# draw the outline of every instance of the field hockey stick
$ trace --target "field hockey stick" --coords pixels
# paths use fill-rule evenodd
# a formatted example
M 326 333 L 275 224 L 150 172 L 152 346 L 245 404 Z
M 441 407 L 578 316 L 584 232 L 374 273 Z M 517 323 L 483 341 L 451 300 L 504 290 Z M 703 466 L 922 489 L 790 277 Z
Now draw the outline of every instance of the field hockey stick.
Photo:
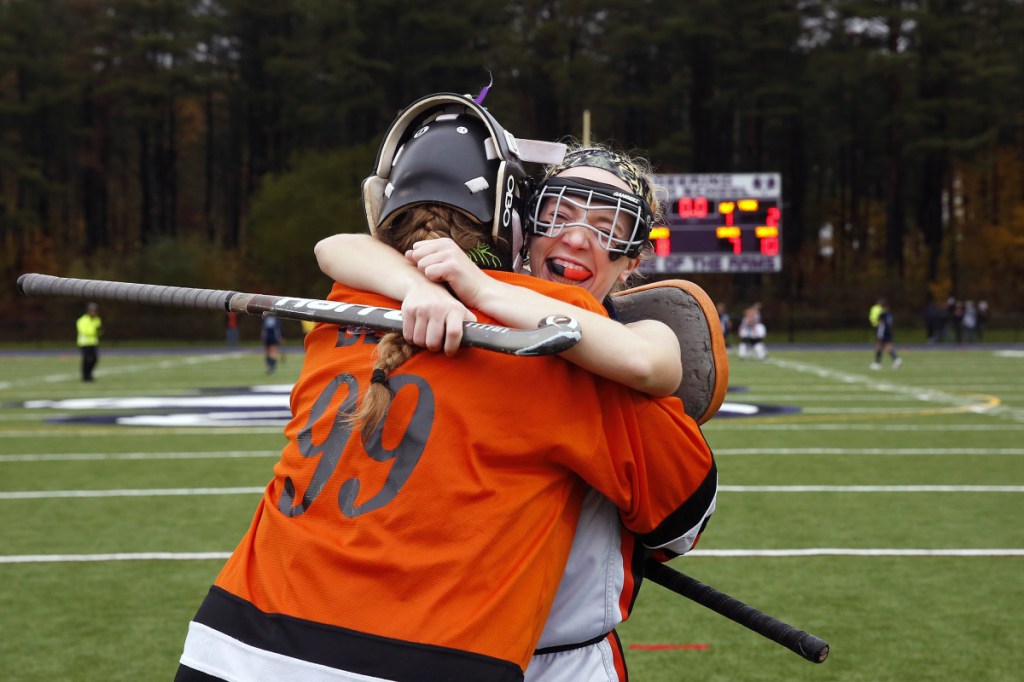
M 787 624 L 668 566 L 650 557 L 645 564 L 645 577 L 670 590 L 690 599 L 791 650 L 812 663 L 823 663 L 829 654 L 829 645 L 823 639 Z
M 34 273 L 22 274 L 16 282 L 20 294 L 42 296 L 58 296 L 138 303 L 159 306 L 228 311 L 253 315 L 273 315 L 284 318 L 370 328 L 380 331 L 402 332 L 401 310 L 334 301 L 227 291 L 101 280 L 66 278 Z M 558 353 L 575 345 L 581 338 L 580 327 L 574 318 L 562 314 L 544 318 L 536 329 L 517 329 L 475 322 L 465 322 L 461 346 L 479 348 L 519 356 L 534 356 Z

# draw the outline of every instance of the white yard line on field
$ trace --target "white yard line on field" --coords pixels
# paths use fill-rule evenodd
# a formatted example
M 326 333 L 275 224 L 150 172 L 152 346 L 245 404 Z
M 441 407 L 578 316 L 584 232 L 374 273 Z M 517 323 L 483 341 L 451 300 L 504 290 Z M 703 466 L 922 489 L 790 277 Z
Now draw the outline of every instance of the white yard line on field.
M 727 425 L 729 429 L 745 429 L 783 431 L 891 431 L 930 432 L 1013 431 L 1024 431 L 1024 424 L 916 424 L 848 423 L 809 423 L 805 422 L 790 424 L 767 424 L 759 422 L 746 423 L 738 419 L 725 419 L 717 421 L 712 420 L 701 427 L 704 428 Z
M 868 456 L 916 456 L 920 455 L 939 456 L 1024 456 L 1024 448 L 837 448 L 814 447 L 810 448 L 715 448 L 714 456 L 754 455 L 792 455 L 797 456 L 812 455 L 845 456 L 863 455 Z M 92 453 L 40 453 L 0 455 L 0 463 L 23 462 L 71 461 L 112 461 L 135 460 L 144 461 L 210 459 L 267 458 L 280 456 L 279 450 L 245 450 L 241 451 Z
M 183 428 L 147 428 L 127 427 L 119 425 L 112 425 L 108 427 L 94 426 L 87 429 L 70 430 L 62 428 L 58 430 L 52 429 L 26 429 L 0 432 L 0 438 L 29 438 L 33 439 L 49 437 L 62 438 L 77 436 L 94 436 L 101 435 L 105 438 L 120 436 L 153 436 L 166 437 L 170 435 L 244 435 L 274 433 L 282 434 L 283 430 L 281 426 L 269 427 L 256 426 L 243 428 L 228 427 L 206 428 L 195 427 Z
M 862 486 L 809 485 L 785 486 L 768 485 L 760 486 L 736 486 L 724 485 L 717 488 L 721 492 L 769 492 L 792 493 L 819 492 L 864 493 L 891 492 L 920 492 L 1019 493 L 1024 492 L 1024 486 L 1006 485 L 884 485 Z M 172 496 L 203 496 L 249 494 L 264 493 L 265 487 L 231 487 L 225 488 L 111 489 L 83 490 L 41 490 L 0 492 L 0 500 L 137 497 Z
M 865 493 L 888 492 L 939 492 L 998 493 L 1006 492 L 1019 493 L 1024 492 L 1024 485 L 880 485 L 858 486 L 814 485 L 803 485 L 785 486 L 781 485 L 737 486 L 723 485 L 718 487 L 719 492 L 779 492 L 792 493 L 815 492 Z
M 79 498 L 134 497 L 169 496 L 189 496 L 196 495 L 200 496 L 221 495 L 256 494 L 264 492 L 265 487 L 232 487 L 230 488 L 189 488 L 83 490 L 27 491 L 18 491 L 0 492 L 0 500 Z
M 116 453 L 43 453 L 0 455 L 0 464 L 15 462 L 81 461 L 109 461 L 138 460 L 143 461 L 211 459 L 264 458 L 280 456 L 280 451 L 264 451 L 254 450 L 247 451 L 174 452 L 138 452 Z
M 161 552 L 141 553 L 82 554 L 50 554 L 28 555 L 14 555 L 0 556 L 0 564 L 33 563 L 63 563 L 156 560 L 225 560 L 230 556 L 230 552 L 203 552 L 183 553 Z
M 898 548 L 799 548 L 790 549 L 696 549 L 687 554 L 687 558 L 742 557 L 797 557 L 820 556 L 888 557 L 1024 557 L 1024 549 L 1010 548 L 979 548 L 963 549 L 955 548 L 933 549 Z M 122 561 L 163 561 L 226 560 L 231 552 L 144 552 L 138 553 L 0 555 L 0 564 L 105 562 Z
M 733 455 L 825 455 L 834 456 L 857 455 L 901 456 L 929 455 L 950 456 L 975 455 L 988 456 L 1024 456 L 1024 448 L 714 448 L 714 456 Z
M 933 549 L 884 548 L 803 548 L 799 549 L 729 549 L 707 550 L 695 549 L 687 554 L 687 558 L 692 557 L 791 557 L 814 556 L 946 556 L 965 557 L 988 556 L 1024 556 L 1024 549 L 957 549 L 953 548 Z
M 1024 420 L 1024 410 L 1001 407 L 999 399 L 992 396 L 970 395 L 959 395 L 931 388 L 899 385 L 882 380 L 876 375 L 848 373 L 809 363 L 772 358 L 767 361 L 780 367 L 849 385 L 863 386 L 879 392 L 897 394 L 925 402 L 951 406 L 970 412 L 996 414 L 1018 420 Z M 878 410 L 850 408 L 841 408 L 834 410 L 809 408 L 803 412 L 821 414 L 836 413 L 877 412 Z M 889 409 L 888 414 L 900 414 L 901 410 Z
M 168 369 L 184 365 L 192 365 L 223 360 L 223 359 L 244 357 L 245 353 L 237 352 L 208 354 L 181 357 L 177 359 L 131 365 L 106 367 L 101 372 L 105 375 L 124 374 L 138 372 L 150 372 L 156 369 Z M 77 373 L 58 373 L 48 375 L 28 377 L 0 382 L 0 390 L 11 388 L 18 386 L 65 382 L 66 381 L 79 381 L 81 376 Z

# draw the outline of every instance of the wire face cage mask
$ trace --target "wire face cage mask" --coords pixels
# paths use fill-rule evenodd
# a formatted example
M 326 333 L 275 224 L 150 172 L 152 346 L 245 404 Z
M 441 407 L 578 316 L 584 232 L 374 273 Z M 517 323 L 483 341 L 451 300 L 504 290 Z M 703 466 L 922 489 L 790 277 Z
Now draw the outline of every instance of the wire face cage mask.
M 611 261 L 624 255 L 629 258 L 638 257 L 646 243 L 655 218 L 644 199 L 612 185 L 579 178 L 552 177 L 543 182 L 528 202 L 526 231 L 529 235 L 557 237 L 568 227 L 584 227 L 595 234 L 601 247 L 609 252 Z

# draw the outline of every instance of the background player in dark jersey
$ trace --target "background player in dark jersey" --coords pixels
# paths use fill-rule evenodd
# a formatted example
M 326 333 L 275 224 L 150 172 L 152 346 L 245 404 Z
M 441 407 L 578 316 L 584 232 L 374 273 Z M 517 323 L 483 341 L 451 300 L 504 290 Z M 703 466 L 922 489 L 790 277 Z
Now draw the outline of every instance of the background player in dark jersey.
M 886 299 L 880 299 L 870 313 L 875 322 L 876 345 L 875 358 L 869 367 L 873 370 L 880 370 L 884 352 L 888 352 L 891 358 L 893 369 L 901 367 L 902 361 L 895 349 L 893 335 L 894 316 Z

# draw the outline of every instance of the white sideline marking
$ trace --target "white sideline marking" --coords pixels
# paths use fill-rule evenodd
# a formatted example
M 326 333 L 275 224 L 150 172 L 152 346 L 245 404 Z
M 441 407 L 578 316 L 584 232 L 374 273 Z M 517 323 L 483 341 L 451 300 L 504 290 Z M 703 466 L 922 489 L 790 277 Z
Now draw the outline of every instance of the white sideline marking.
M 165 369 L 172 368 L 178 365 L 191 365 L 222 360 L 226 358 L 236 358 L 245 357 L 245 353 L 236 351 L 206 355 L 185 356 L 175 360 L 166 360 L 154 363 L 107 367 L 102 370 L 103 375 L 123 374 L 140 371 L 147 372 L 157 369 Z M 63 373 L 29 377 L 0 382 L 0 390 L 22 385 L 37 385 L 41 383 L 55 383 L 73 380 L 80 381 L 80 373 Z M 77 351 L 69 351 L 68 355 L 77 355 Z
M 778 549 L 774 550 L 734 549 L 707 550 L 695 549 L 688 553 L 686 557 L 786 557 L 809 556 L 951 556 L 959 557 L 988 556 L 1024 556 L 1024 549 L 884 549 L 852 548 L 807 548 L 805 549 Z
M 231 552 L 205 552 L 183 553 L 152 552 L 148 553 L 81 554 L 67 554 L 15 555 L 0 556 L 0 564 L 31 563 L 62 563 L 147 560 L 208 560 L 212 559 L 225 560 L 230 557 Z
M 917 549 L 827 548 L 801 548 L 797 549 L 696 549 L 686 554 L 687 558 L 716 557 L 792 557 L 815 556 L 912 557 L 932 556 L 949 557 L 1011 557 L 1024 556 L 1024 549 Z M 197 552 L 187 553 L 149 552 L 144 553 L 72 554 L 0 555 L 0 564 L 104 562 L 111 561 L 138 561 L 227 560 L 231 552 Z
M 273 451 L 222 451 L 200 452 L 139 452 L 117 453 L 47 453 L 0 455 L 0 464 L 12 462 L 82 461 L 107 461 L 140 460 L 150 461 L 169 460 L 252 458 L 277 457 L 280 455 L 280 450 Z
M 876 376 L 849 373 L 810 363 L 773 358 L 768 361 L 778 366 L 848 385 L 865 385 L 877 391 L 898 394 L 923 401 L 948 404 L 958 406 L 975 406 L 983 411 L 991 408 L 970 397 L 958 395 L 939 390 L 928 388 L 898 385 L 881 380 Z
M 7 431 L 0 433 L 0 438 L 30 438 L 34 439 L 48 437 L 65 438 L 71 436 L 92 436 L 101 435 L 105 438 L 116 436 L 156 436 L 165 437 L 169 435 L 240 435 L 274 433 L 282 434 L 283 428 L 279 426 L 271 427 L 261 427 L 257 426 L 242 428 L 225 427 L 219 428 L 163 428 L 159 429 L 145 428 L 130 428 L 112 424 L 103 427 L 93 426 L 87 429 L 70 430 L 62 428 L 58 429 L 38 430 L 26 429 L 18 431 Z
M 906 424 L 820 423 L 778 424 L 750 423 L 742 423 L 742 420 L 725 420 L 717 421 L 713 420 L 701 426 L 702 429 L 726 425 L 730 429 L 746 429 L 784 431 L 885 431 L 935 432 L 942 431 L 951 432 L 992 431 L 1017 431 L 1024 430 L 1024 425 L 1012 424 L 938 424 L 920 425 Z
M 265 487 L 235 487 L 233 488 L 182 488 L 160 489 L 121 489 L 99 490 L 67 490 L 45 491 L 20 491 L 0 492 L 0 500 L 31 499 L 84 498 L 127 497 L 172 496 L 254 494 L 264 492 Z
M 169 496 L 257 494 L 264 492 L 265 487 L 234 487 L 230 488 L 191 488 L 143 489 L 75 490 L 37 491 L 16 491 L 0 492 L 0 500 L 43 499 L 131 497 Z M 815 485 L 799 486 L 736 486 L 722 485 L 717 489 L 721 492 L 776 492 L 791 493 L 814 492 L 839 492 L 862 493 L 885 492 L 1011 492 L 1015 493 L 1024 492 L 1024 486 L 946 485 L 905 485 L 851 486 Z
M 720 492 L 842 492 L 861 493 L 884 492 L 1012 492 L 1016 493 L 1024 492 L 1024 486 L 1009 485 L 1003 486 L 968 485 L 889 485 L 855 486 L 816 485 L 794 486 L 771 485 L 757 486 L 735 486 L 724 485 L 717 487 Z
M 727 455 L 882 455 L 886 456 L 927 455 L 957 456 L 964 455 L 996 455 L 1019 456 L 1024 455 L 1024 448 L 864 448 L 714 448 L 714 456 Z
M 761 455 L 798 456 L 812 455 L 843 456 L 866 455 L 873 456 L 911 456 L 915 455 L 960 456 L 970 455 L 985 456 L 1024 456 L 1024 448 L 809 448 L 715 448 L 715 456 Z M 18 462 L 95 461 L 150 461 L 173 460 L 275 458 L 280 456 L 280 450 L 268 451 L 255 451 L 168 452 L 88 453 L 43 453 L 0 455 L 0 464 Z

